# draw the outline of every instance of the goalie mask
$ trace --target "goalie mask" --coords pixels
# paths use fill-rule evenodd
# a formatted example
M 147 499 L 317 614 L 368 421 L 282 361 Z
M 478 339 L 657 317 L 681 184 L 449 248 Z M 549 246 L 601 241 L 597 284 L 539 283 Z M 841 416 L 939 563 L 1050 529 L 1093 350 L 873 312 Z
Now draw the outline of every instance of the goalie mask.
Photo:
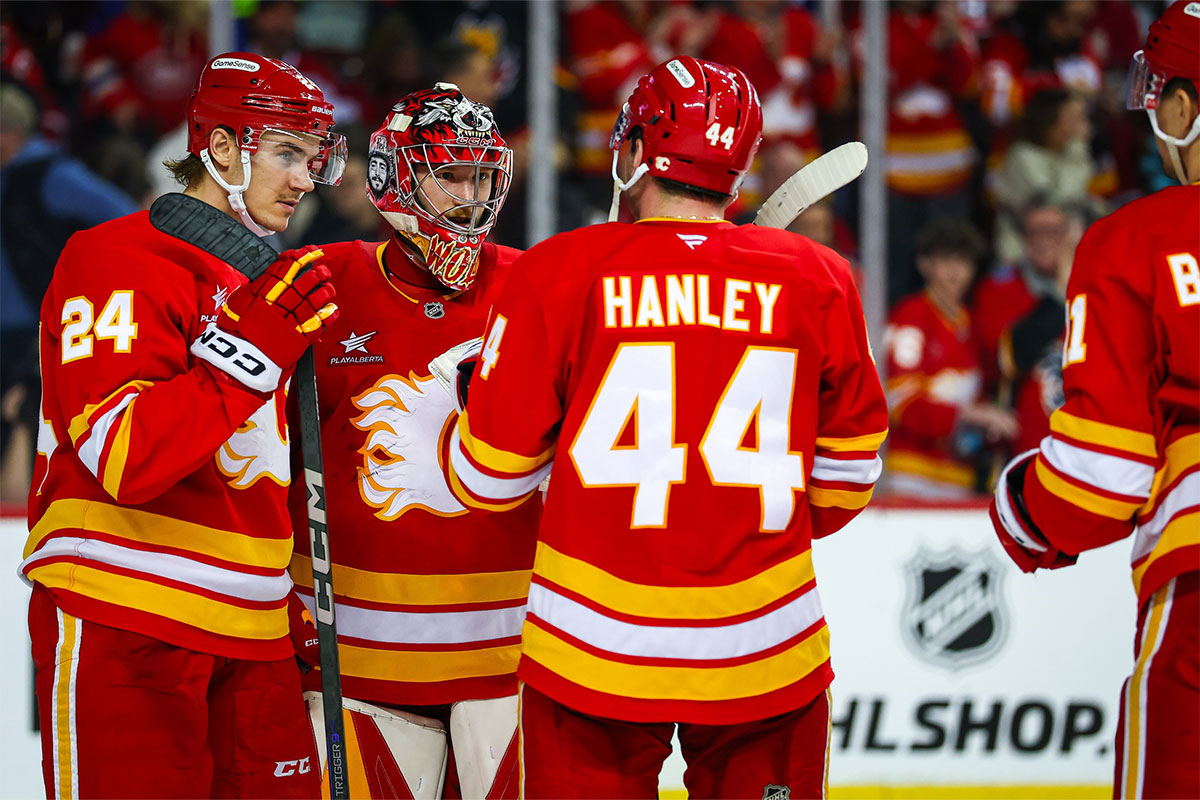
M 367 187 L 371 199 L 387 221 L 420 250 L 427 268 L 443 285 L 460 291 L 469 288 L 476 277 L 480 247 L 494 224 L 510 187 L 513 155 L 498 132 L 490 109 L 465 97 L 454 84 L 437 83 L 433 89 L 414 92 L 395 104 L 381 128 L 371 135 Z
M 274 233 L 257 224 L 246 209 L 243 193 L 249 186 L 251 177 L 251 157 L 257 150 L 263 133 L 269 131 L 299 139 L 311 137 L 318 143 L 318 155 L 308 164 L 310 178 L 317 183 L 338 185 L 348 154 L 344 137 L 331 131 L 334 124 L 333 105 L 326 101 L 319 87 L 287 63 L 255 54 L 234 52 L 220 55 L 209 61 L 202 72 L 187 109 L 188 151 L 201 159 L 209 173 L 228 193 L 230 205 L 249 229 L 260 237 Z M 209 135 L 220 125 L 233 129 L 237 138 L 244 181 L 238 186 L 231 186 L 222 178 L 211 161 L 208 151 Z

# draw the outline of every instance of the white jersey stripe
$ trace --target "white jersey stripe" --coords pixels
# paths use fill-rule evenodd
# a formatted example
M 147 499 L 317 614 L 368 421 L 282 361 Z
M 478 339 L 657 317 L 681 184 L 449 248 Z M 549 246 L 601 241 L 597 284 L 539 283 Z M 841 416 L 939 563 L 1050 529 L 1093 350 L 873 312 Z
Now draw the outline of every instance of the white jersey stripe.
M 131 392 L 120 400 L 118 404 L 94 421 L 90 427 L 90 432 L 88 438 L 78 450 L 79 459 L 99 481 L 103 482 L 103 476 L 100 470 L 100 458 L 106 443 L 111 428 L 127 406 L 137 397 L 138 392 Z
M 364 608 L 338 601 L 334 604 L 339 636 L 392 644 L 464 644 L 519 636 L 525 616 L 525 605 L 469 611 L 416 613 Z M 302 593 L 301 598 L 311 613 L 315 615 L 314 597 Z
M 1194 471 L 1179 482 L 1160 503 L 1153 516 L 1138 528 L 1130 561 L 1135 562 L 1153 551 L 1168 523 L 1180 512 L 1200 503 L 1200 471 Z
M 49 558 L 68 556 L 132 570 L 202 588 L 220 594 L 245 600 L 263 602 L 276 602 L 285 598 L 292 589 L 292 580 L 286 571 L 276 576 L 255 575 L 206 564 L 181 556 L 133 549 L 107 542 L 79 537 L 57 537 L 47 541 L 20 564 L 19 570 L 22 575 L 36 563 Z
M 696 627 L 641 625 L 612 618 L 535 582 L 530 589 L 528 610 L 547 623 L 592 646 L 609 652 L 638 657 L 701 660 L 730 659 L 761 652 L 787 641 L 821 620 L 823 613 L 816 587 L 812 588 L 781 607 L 751 619 L 729 625 Z
M 58 635 L 56 646 L 52 697 L 51 728 L 54 787 L 54 797 L 58 800 L 79 797 L 76 716 L 76 687 L 82 627 L 82 620 L 66 614 L 60 609 L 56 609 Z
M 1130 678 L 1126 693 L 1124 757 L 1119 797 L 1131 799 L 1143 797 L 1146 744 L 1148 691 L 1149 677 L 1153 659 L 1162 643 L 1169 621 L 1176 579 L 1172 579 L 1152 597 L 1139 648 L 1138 661 Z
M 519 478 L 499 478 L 484 474 L 473 465 L 467 455 L 462 452 L 461 440 L 456 426 L 452 433 L 450 445 L 450 456 L 453 469 L 463 485 L 476 495 L 494 502 L 502 502 L 516 499 L 536 489 L 550 472 L 554 461 L 548 462 L 532 473 Z
M 810 479 L 834 482 L 845 482 L 863 484 L 873 484 L 881 474 L 883 467 L 882 459 L 877 456 L 871 459 L 842 460 L 816 455 L 813 460 L 813 467 Z
M 1118 494 L 1142 498 L 1148 497 L 1153 483 L 1155 470 L 1152 466 L 1117 456 L 1101 453 L 1065 442 L 1053 436 L 1046 436 L 1041 443 L 1041 455 L 1058 471 L 1090 486 Z

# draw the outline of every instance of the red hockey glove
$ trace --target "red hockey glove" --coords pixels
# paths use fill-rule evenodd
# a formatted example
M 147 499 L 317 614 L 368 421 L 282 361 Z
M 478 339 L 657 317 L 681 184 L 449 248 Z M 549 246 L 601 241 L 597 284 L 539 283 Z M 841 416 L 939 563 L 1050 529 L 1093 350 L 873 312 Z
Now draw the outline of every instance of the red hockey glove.
M 1033 522 L 1024 503 L 1023 493 L 1026 471 L 1037 456 L 1039 450 L 1032 449 L 1012 459 L 1001 473 L 989 512 L 1000 542 L 1010 558 L 1023 572 L 1032 572 L 1039 568 L 1055 569 L 1076 564 L 1077 556 L 1066 554 L 1053 547 Z
M 297 659 L 301 662 L 303 672 L 320 665 L 318 632 L 312 616 L 297 593 L 293 590 L 288 598 L 289 633 Z
M 262 276 L 234 291 L 222 307 L 216 322 L 211 324 L 191 346 L 192 353 L 256 391 L 271 392 L 279 386 L 285 370 L 291 367 L 310 344 L 318 340 L 323 332 L 337 317 L 337 306 L 331 301 L 335 294 L 328 268 L 316 262 L 323 254 L 319 248 L 309 246 L 302 249 L 283 252 Z
M 442 385 L 455 401 L 456 409 L 460 414 L 466 408 L 469 384 L 472 377 L 482 349 L 482 338 L 476 338 L 453 347 L 430 362 L 428 366 L 432 374 Z

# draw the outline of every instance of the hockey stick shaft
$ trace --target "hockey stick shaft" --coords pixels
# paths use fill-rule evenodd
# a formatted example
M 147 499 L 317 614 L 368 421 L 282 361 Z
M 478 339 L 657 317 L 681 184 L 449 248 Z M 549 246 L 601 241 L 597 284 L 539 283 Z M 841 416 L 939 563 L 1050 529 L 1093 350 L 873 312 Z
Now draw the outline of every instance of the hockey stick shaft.
M 330 786 L 330 797 L 334 800 L 345 800 L 349 798 L 339 658 L 332 576 L 332 561 L 330 557 L 317 385 L 313 349 L 309 348 L 297 364 L 294 379 L 297 389 L 313 580 L 315 620 L 318 632 L 323 712 L 325 727 L 327 762 Z

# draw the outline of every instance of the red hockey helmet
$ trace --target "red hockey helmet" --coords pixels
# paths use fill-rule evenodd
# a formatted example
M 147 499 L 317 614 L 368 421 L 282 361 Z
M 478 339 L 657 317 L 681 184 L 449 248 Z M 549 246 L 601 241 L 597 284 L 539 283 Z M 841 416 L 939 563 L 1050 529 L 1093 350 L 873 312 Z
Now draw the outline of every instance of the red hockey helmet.
M 745 75 L 739 69 L 686 56 L 677 56 L 653 69 L 640 80 L 615 122 L 609 146 L 614 152 L 614 179 L 619 181 L 615 173 L 616 153 L 634 127 L 641 129 L 645 150 L 645 166 L 650 175 L 733 196 L 751 164 L 761 139 L 762 111 L 756 91 Z
M 330 132 L 334 122 L 332 104 L 326 101 L 320 88 L 294 68 L 283 62 L 255 54 L 235 52 L 219 55 L 208 62 L 192 95 L 187 112 L 189 152 L 201 157 L 213 128 L 224 125 L 235 130 L 240 149 L 251 153 L 256 152 L 261 134 L 268 129 L 289 133 L 313 134 L 320 139 L 320 154 L 310 165 L 310 175 L 315 182 L 336 185 L 340 180 L 347 153 L 344 136 Z
M 513 154 L 497 130 L 489 107 L 470 100 L 454 84 L 438 83 L 431 89 L 414 92 L 396 103 L 380 128 L 371 136 L 367 186 L 369 196 L 388 222 L 419 248 L 431 273 L 447 287 L 460 290 L 469 288 L 476 276 L 479 251 L 504 202 L 511 183 Z M 465 170 L 470 179 L 466 189 L 461 179 Z M 450 207 L 438 210 L 448 196 Z M 457 172 L 455 182 L 447 178 Z M 431 194 L 442 198 L 440 205 Z
M 1159 127 L 1155 112 L 1167 82 L 1175 77 L 1186 78 L 1200 88 L 1200 3 L 1195 0 L 1178 0 L 1166 9 L 1150 27 L 1144 48 L 1134 54 L 1130 70 L 1127 91 L 1127 109 L 1146 109 L 1156 137 L 1175 147 L 1188 146 L 1200 136 L 1200 115 L 1196 118 L 1190 130 L 1181 138 L 1166 134 Z M 1181 170 L 1176 149 L 1168 148 L 1177 170 Z

